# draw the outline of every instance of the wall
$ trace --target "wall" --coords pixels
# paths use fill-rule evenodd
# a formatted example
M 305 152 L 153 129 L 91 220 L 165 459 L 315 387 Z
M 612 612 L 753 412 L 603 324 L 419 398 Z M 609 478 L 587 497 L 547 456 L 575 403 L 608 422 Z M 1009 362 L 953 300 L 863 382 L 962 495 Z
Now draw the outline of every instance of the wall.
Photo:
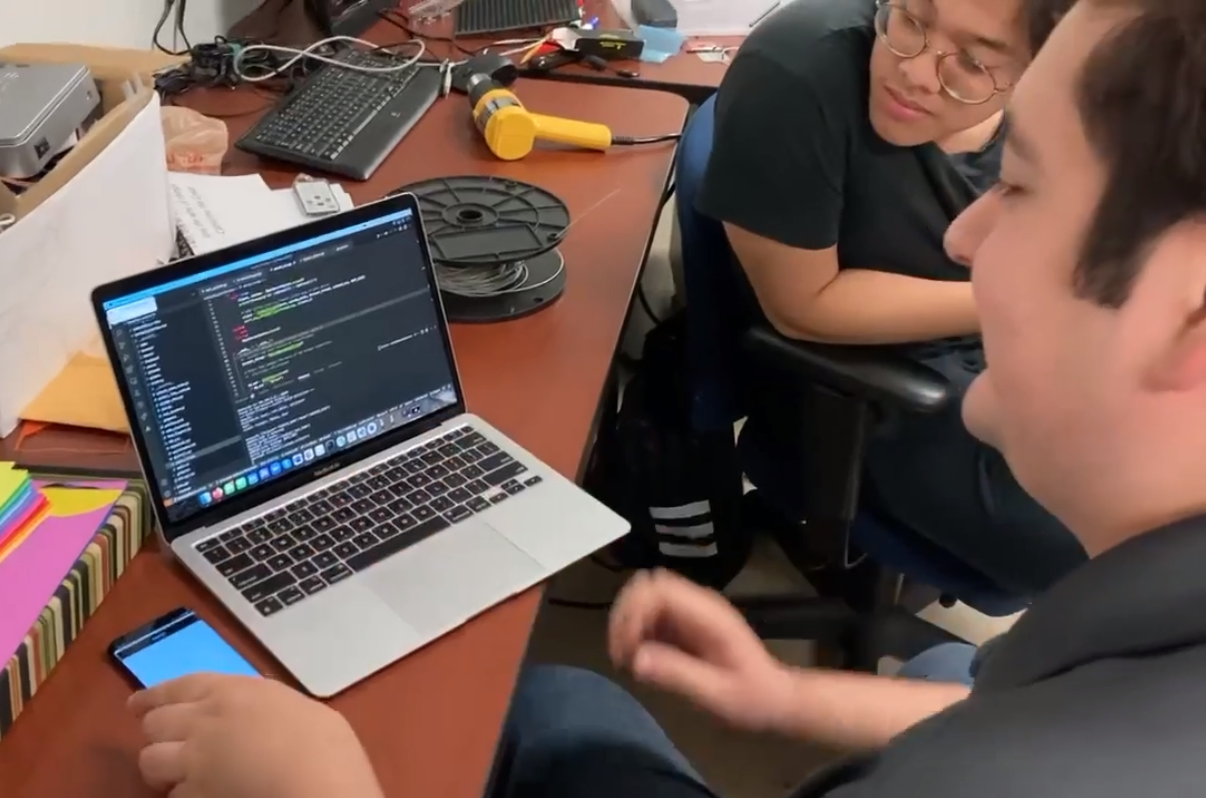
M 164 0 L 0 0 L 0 46 L 17 42 L 67 42 L 140 48 L 149 48 L 153 30 L 162 12 Z M 208 40 L 226 31 L 230 25 L 258 5 L 259 0 L 187 0 L 185 31 L 193 42 Z M 172 46 L 170 20 L 161 39 L 165 45 Z

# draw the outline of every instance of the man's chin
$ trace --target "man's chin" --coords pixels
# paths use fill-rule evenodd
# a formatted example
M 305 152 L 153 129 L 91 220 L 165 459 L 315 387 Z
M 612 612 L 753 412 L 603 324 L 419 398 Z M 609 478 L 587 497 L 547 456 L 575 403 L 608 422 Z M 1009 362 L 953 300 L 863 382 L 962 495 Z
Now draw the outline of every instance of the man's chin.
M 930 142 L 932 137 L 923 125 L 906 124 L 890 118 L 872 104 L 869 115 L 871 126 L 880 139 L 893 146 L 905 148 L 918 146 Z

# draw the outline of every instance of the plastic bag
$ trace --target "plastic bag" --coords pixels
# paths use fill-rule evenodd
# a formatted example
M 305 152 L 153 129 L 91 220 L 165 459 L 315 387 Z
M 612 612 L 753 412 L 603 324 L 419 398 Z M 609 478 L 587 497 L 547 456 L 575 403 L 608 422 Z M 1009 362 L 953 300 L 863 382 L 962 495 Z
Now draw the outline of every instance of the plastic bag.
M 161 108 L 161 119 L 167 154 L 167 164 L 169 171 L 205 174 L 220 174 L 222 161 L 228 147 L 229 137 L 226 125 L 222 120 L 211 118 L 191 109 L 171 106 Z

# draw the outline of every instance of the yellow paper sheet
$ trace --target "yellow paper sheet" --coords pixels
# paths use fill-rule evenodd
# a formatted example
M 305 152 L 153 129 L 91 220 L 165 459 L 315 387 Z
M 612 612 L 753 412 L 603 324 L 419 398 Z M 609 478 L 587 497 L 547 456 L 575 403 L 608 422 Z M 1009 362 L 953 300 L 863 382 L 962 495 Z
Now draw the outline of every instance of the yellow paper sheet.
M 27 407 L 21 414 L 23 420 L 84 427 L 128 434 L 129 428 L 114 375 L 106 358 L 81 353 L 76 355 Z

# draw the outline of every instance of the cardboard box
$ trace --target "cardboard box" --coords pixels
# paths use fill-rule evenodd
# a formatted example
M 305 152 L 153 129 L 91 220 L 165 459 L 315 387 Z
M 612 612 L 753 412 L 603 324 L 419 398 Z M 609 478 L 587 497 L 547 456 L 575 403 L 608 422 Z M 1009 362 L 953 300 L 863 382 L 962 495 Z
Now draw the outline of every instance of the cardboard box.
M 154 72 L 182 61 L 177 57 L 165 56 L 154 52 L 94 47 L 66 44 L 18 44 L 0 48 L 0 62 L 15 63 L 82 63 L 88 66 L 101 91 L 103 115 L 75 147 L 56 164 L 50 173 L 40 179 L 35 185 L 18 195 L 0 184 L 0 214 L 10 213 L 20 219 L 60 189 L 88 163 L 108 146 L 129 123 L 149 102 L 154 92 Z
M 105 115 L 35 187 L 19 195 L 0 193 L 0 213 L 15 213 L 19 220 L 0 234 L 0 387 L 0 437 L 13 430 L 20 413 L 79 353 L 98 339 L 89 295 L 94 286 L 151 269 L 171 258 L 175 238 L 159 99 L 152 87 L 152 72 L 173 62 L 142 52 L 60 45 L 23 45 L 0 49 L 0 58 L 21 63 L 87 63 L 104 95 Z

